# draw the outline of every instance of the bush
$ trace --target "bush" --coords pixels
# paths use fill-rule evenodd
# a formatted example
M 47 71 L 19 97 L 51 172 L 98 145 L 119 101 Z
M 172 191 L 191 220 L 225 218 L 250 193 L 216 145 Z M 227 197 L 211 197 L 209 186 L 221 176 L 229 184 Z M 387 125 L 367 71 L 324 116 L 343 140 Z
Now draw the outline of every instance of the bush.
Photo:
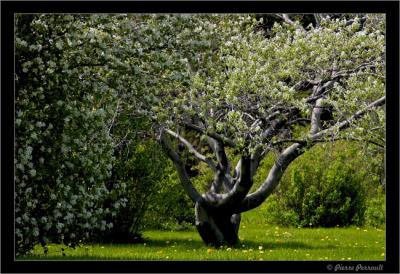
M 194 224 L 194 204 L 184 191 L 181 185 L 177 174 L 171 161 L 167 160 L 168 164 L 164 170 L 164 176 L 161 181 L 157 190 L 149 204 L 149 208 L 145 215 L 144 226 L 147 229 L 178 230 L 182 230 L 192 228 Z
M 130 145 L 131 152 L 127 159 L 119 153 L 113 167 L 113 174 L 109 183 L 110 194 L 108 200 L 104 203 L 104 207 L 116 208 L 116 212 L 108 217 L 109 221 L 112 221 L 114 225 L 112 229 L 104 232 L 98 240 L 102 242 L 127 243 L 132 242 L 141 241 L 141 236 L 140 232 L 145 212 L 152 201 L 161 183 L 165 168 L 167 167 L 166 158 L 162 152 L 160 145 L 154 141 L 150 140 L 142 140 Z M 124 149 L 123 153 L 126 153 Z
M 317 148 L 318 149 L 302 156 L 292 164 L 287 173 L 282 179 L 280 186 L 275 192 L 267 201 L 267 217 L 271 222 L 283 225 L 302 226 L 320 226 L 329 227 L 336 226 L 359 225 L 364 222 L 364 215 L 366 204 L 366 189 L 363 181 L 365 173 L 355 171 L 355 163 L 343 156 L 332 159 Z M 352 154 L 349 151 L 341 153 Z
M 113 209 L 104 209 L 101 202 L 107 197 L 108 191 L 105 186 L 106 179 L 110 177 L 113 158 L 113 142 L 108 133 L 107 123 L 115 109 L 113 97 L 116 92 L 106 88 L 99 82 L 87 78 L 94 70 L 81 68 L 69 69 L 67 65 L 70 59 L 87 58 L 85 52 L 72 53 L 73 49 L 64 43 L 68 33 L 69 41 L 76 42 L 79 38 L 80 25 L 73 17 L 66 15 L 17 15 L 16 20 L 16 51 L 15 154 L 15 235 L 16 255 L 27 253 L 39 242 L 45 245 L 48 241 L 75 244 L 107 229 L 114 225 L 104 219 L 107 214 L 112 213 Z M 82 43 L 89 45 L 88 38 L 82 39 Z
M 381 227 L 385 225 L 386 201 L 386 197 L 382 187 L 380 186 L 379 185 L 376 192 L 376 196 L 368 200 L 367 203 L 365 214 L 365 224 L 369 226 L 377 227 Z

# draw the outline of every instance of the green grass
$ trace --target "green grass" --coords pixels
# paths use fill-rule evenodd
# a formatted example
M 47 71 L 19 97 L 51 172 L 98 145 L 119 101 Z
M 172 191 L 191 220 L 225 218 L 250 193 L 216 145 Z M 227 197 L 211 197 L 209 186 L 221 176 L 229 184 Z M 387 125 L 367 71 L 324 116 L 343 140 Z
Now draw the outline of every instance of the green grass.
M 40 246 L 36 247 L 32 255 L 19 258 L 33 260 L 39 259 L 50 260 L 56 259 L 67 260 L 205 260 L 385 260 L 385 230 L 376 228 L 359 228 L 355 227 L 343 228 L 289 228 L 274 226 L 265 223 L 259 217 L 256 211 L 244 214 L 239 235 L 241 241 L 240 245 L 234 248 L 222 247 L 217 249 L 205 246 L 196 231 L 145 231 L 143 235 L 146 242 L 138 244 L 121 244 L 117 245 L 101 244 L 85 245 L 74 249 L 65 247 L 64 256 L 62 254 L 61 245 L 49 245 L 49 251 L 47 255 L 43 255 L 43 250 Z

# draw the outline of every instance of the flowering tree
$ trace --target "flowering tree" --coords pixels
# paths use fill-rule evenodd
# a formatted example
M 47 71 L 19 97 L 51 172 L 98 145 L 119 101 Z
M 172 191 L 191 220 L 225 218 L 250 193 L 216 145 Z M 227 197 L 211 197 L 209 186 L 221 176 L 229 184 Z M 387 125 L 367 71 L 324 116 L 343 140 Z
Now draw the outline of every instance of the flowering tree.
M 152 104 L 159 102 L 158 95 L 162 89 L 170 90 L 189 85 L 189 65 L 196 69 L 203 59 L 208 61 L 211 33 L 192 35 L 191 31 L 201 22 L 211 28 L 219 16 L 200 16 L 114 15 L 95 14 L 88 15 L 17 14 L 16 18 L 15 59 L 15 85 L 16 89 L 15 118 L 15 207 L 16 255 L 25 254 L 38 243 L 59 242 L 74 245 L 82 241 L 123 237 L 131 231 L 136 233 L 150 196 L 159 180 L 164 159 L 148 139 L 151 134 Z
M 213 52 L 212 63 L 202 65 L 208 69 L 191 70 L 191 86 L 177 90 L 164 90 L 161 106 L 155 109 L 159 116 L 160 130 L 159 138 L 176 169 L 183 187 L 195 204 L 196 226 L 204 242 L 216 246 L 227 244 L 232 245 L 238 243 L 238 233 L 241 213 L 255 208 L 262 204 L 276 187 L 285 170 L 293 160 L 317 143 L 341 139 L 359 140 L 363 139 L 382 147 L 378 140 L 384 141 L 384 109 L 380 107 L 385 104 L 385 42 L 384 17 L 380 15 L 342 16 L 331 17 L 316 15 L 314 25 L 303 26 L 289 15 L 276 15 L 277 21 L 266 35 L 259 27 L 260 22 L 248 16 L 231 16 L 220 20 L 215 27 L 215 31 L 225 38 Z M 207 192 L 201 194 L 193 184 L 185 168 L 185 159 L 179 146 L 184 146 L 191 155 L 199 161 L 206 163 L 215 175 Z M 261 186 L 253 192 L 249 193 L 260 162 L 267 154 L 273 152 L 278 154 L 274 164 Z M 228 147 L 241 157 L 235 164 L 231 162 L 226 151 Z M 187 132 L 193 132 L 202 145 L 195 147 L 193 138 L 186 138 Z M 209 146 L 209 151 L 201 152 L 201 146 Z

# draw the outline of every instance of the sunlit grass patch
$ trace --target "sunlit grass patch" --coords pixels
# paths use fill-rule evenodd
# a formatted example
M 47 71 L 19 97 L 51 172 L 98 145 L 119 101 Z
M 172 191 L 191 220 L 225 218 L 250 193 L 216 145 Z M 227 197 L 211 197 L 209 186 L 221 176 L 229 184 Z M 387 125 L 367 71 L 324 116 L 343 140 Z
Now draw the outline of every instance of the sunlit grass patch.
M 341 260 L 345 261 L 352 260 L 385 260 L 385 228 L 360 227 L 310 228 L 283 227 L 266 223 L 259 215 L 260 209 L 244 213 L 239 234 L 240 242 L 236 247 L 222 246 L 217 248 L 204 245 L 198 233 L 194 228 L 188 231 L 171 231 L 149 230 L 143 233 L 144 242 L 135 244 L 86 244 L 75 248 L 75 249 L 59 245 L 49 244 L 47 255 L 41 246 L 36 246 L 32 255 L 19 258 L 32 260 L 185 260 L 250 260 L 254 261 L 283 260 Z
M 20 259 L 35 259 L 88 260 L 92 259 L 97 260 L 385 260 L 385 230 L 371 229 L 366 230 L 353 228 L 319 228 L 315 229 L 305 228 L 277 228 L 273 226 L 259 226 L 255 225 L 240 229 L 240 236 L 243 240 L 235 247 L 222 246 L 218 248 L 205 246 L 196 231 L 148 231 L 144 232 L 145 243 L 135 244 L 120 244 L 116 245 L 104 244 L 83 245 L 74 249 L 66 247 L 61 251 L 62 245 L 49 245 L 49 253 L 45 256 L 40 245 L 36 247 L 32 256 L 28 256 Z M 279 237 L 274 233 L 279 230 Z

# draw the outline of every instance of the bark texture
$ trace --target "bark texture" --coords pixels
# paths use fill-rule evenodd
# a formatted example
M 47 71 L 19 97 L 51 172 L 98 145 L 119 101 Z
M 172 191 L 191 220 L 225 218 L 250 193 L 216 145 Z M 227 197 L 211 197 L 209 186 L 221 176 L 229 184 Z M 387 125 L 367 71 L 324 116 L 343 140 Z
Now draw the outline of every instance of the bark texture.
M 196 227 L 202 239 L 205 244 L 217 247 L 224 245 L 228 245 L 231 246 L 235 245 L 239 242 L 238 235 L 239 227 L 241 218 L 239 214 L 233 214 L 229 212 L 212 209 L 207 209 L 196 202 L 195 210 L 195 214 Z

